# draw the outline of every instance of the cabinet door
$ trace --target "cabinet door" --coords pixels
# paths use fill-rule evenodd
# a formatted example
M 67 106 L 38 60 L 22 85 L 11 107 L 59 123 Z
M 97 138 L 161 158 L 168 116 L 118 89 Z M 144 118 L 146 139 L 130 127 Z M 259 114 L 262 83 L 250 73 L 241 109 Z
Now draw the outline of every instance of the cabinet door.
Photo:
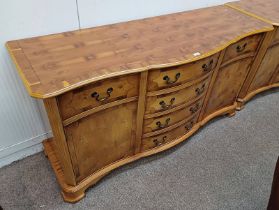
M 137 102 L 129 102 L 131 103 L 124 104 L 107 109 L 91 115 L 80 120 L 66 127 L 65 131 L 75 173 L 78 182 L 98 170 L 110 164 L 126 157 L 133 153 L 133 143 L 135 136 Z
M 277 67 L 277 74 L 275 76 L 273 84 L 274 83 L 279 83 L 279 64 Z
M 228 106 L 233 105 L 245 79 L 250 68 L 253 58 L 249 58 L 243 59 L 229 64 L 219 69 L 218 74 L 213 86 L 209 99 L 205 113 L 206 117 L 207 116 L 212 113 Z
M 262 87 L 269 85 L 269 84 L 271 81 L 271 79 L 278 67 L 279 63 L 279 45 L 276 45 L 276 46 L 269 48 L 252 82 L 249 88 L 248 93 L 249 93 Z

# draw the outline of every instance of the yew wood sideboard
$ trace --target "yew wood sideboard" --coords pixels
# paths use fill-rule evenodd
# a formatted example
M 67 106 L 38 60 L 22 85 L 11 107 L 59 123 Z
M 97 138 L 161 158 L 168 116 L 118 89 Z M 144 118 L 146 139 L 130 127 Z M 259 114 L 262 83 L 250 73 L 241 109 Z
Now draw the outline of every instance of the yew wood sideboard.
M 228 6 L 218 6 L 208 8 L 110 25 L 8 42 L 7 47 L 29 94 L 33 97 L 43 99 L 52 129 L 54 137 L 44 142 L 45 152 L 50 161 L 62 190 L 65 201 L 75 202 L 84 197 L 86 189 L 114 169 L 136 160 L 168 149 L 187 139 L 211 119 L 220 115 L 233 116 L 238 106 L 237 100 L 251 72 L 256 72 L 274 32 L 273 25 L 248 15 Z M 270 57 L 278 60 L 278 55 L 271 51 Z M 261 75 L 255 75 L 252 81 L 260 79 Z
M 255 67 L 252 71 L 250 71 L 238 97 L 238 110 L 242 109 L 244 104 L 254 96 L 258 93 L 267 90 L 271 88 L 275 88 L 279 87 L 279 26 L 279 0 L 243 0 L 241 1 L 229 3 L 226 5 L 250 16 L 271 24 L 273 25 L 275 29 L 267 34 L 268 37 L 266 42 L 263 47 L 264 50 L 261 52 L 260 59 L 256 62 Z

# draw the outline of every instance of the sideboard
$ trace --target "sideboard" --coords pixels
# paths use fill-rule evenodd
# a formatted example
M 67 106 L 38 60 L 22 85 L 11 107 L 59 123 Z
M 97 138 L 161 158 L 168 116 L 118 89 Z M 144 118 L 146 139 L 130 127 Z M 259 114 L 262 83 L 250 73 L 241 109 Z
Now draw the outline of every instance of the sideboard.
M 257 94 L 268 89 L 273 88 L 279 87 L 279 57 L 274 55 L 279 55 L 279 2 L 275 0 L 267 0 L 263 1 L 259 0 L 241 0 L 243 1 L 232 2 L 225 4 L 228 6 L 250 16 L 271 24 L 274 26 L 274 30 L 271 32 L 269 32 L 269 37 L 260 56 L 261 57 L 255 65 L 254 71 L 250 71 L 237 99 L 238 103 L 238 110 L 242 109 L 245 103 Z
M 111 171 L 118 167 L 136 160 L 168 149 L 187 139 L 212 118 L 222 115 L 233 116 L 238 106 L 239 95 L 244 87 L 251 72 L 256 72 L 263 58 L 275 28 L 270 24 L 241 12 L 228 6 L 216 6 L 207 8 L 116 24 L 62 33 L 7 42 L 6 46 L 30 95 L 43 100 L 48 114 L 54 137 L 44 142 L 45 152 L 50 161 L 62 190 L 64 201 L 75 202 L 85 197 L 85 190 Z M 278 54 L 271 50 L 271 57 L 276 60 Z M 261 75 L 256 75 L 251 81 L 260 79 Z

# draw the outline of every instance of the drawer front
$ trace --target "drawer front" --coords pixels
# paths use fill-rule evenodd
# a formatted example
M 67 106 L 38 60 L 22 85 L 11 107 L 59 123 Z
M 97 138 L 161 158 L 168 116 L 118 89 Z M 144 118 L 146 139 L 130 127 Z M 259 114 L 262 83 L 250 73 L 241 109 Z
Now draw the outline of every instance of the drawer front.
M 183 124 L 183 125 L 176 128 L 168 132 L 155 136 L 147 138 L 144 138 L 142 141 L 142 145 L 141 150 L 144 151 L 154 148 L 159 147 L 180 137 L 189 132 L 197 121 L 197 116 L 194 117 L 186 123 Z
M 155 96 L 151 96 L 147 98 L 146 110 L 146 114 L 149 114 L 167 110 L 182 104 L 185 103 L 189 102 L 193 100 L 201 95 L 206 92 L 207 89 L 209 84 L 209 78 L 206 78 L 206 79 L 194 85 L 178 91 L 172 93 Z
M 180 110 L 158 117 L 147 119 L 144 122 L 144 130 L 143 128 L 144 133 L 148 133 L 160 130 L 166 128 L 179 122 L 185 119 L 198 112 L 202 106 L 202 99 L 201 99 L 186 107 Z
M 122 77 L 114 78 L 95 83 L 66 93 L 58 97 L 58 102 L 60 107 L 62 118 L 66 119 L 80 113 L 88 110 L 95 107 L 111 102 L 139 95 L 138 94 L 138 75 L 130 75 Z
M 256 35 L 250 36 L 243 39 L 234 44 L 230 45 L 227 49 L 224 56 L 223 63 L 235 58 L 241 55 L 243 55 L 247 53 L 251 53 L 256 52 L 257 49 L 262 38 L 262 34 L 258 34 Z
M 178 85 L 191 81 L 200 77 L 208 73 L 213 70 L 216 66 L 219 57 L 219 53 L 217 53 L 217 54 L 195 62 L 187 64 L 174 67 L 166 68 L 158 70 L 153 70 L 149 72 L 148 83 L 148 91 L 153 91 L 162 89 L 175 86 Z

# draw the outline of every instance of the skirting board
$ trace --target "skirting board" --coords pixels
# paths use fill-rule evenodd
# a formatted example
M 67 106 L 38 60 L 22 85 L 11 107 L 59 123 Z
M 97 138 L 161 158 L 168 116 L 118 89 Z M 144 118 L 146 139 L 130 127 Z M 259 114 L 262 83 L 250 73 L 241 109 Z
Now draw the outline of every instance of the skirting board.
M 21 142 L 2 149 L 0 151 L 0 168 L 4 166 L 8 165 L 15 161 L 22 159 L 26 157 L 37 153 L 43 150 L 42 141 L 44 141 L 44 140 L 52 137 L 52 132 L 50 131 L 34 137 Z

